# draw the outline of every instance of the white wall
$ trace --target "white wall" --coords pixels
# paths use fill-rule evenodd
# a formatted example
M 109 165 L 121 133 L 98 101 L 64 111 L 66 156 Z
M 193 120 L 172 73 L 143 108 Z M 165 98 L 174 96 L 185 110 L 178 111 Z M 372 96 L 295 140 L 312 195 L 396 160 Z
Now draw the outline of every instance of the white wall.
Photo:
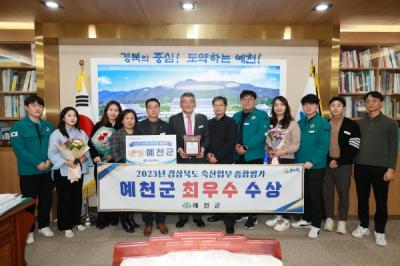
M 60 81 L 60 98 L 61 108 L 74 105 L 75 87 L 75 83 L 76 77 L 80 70 L 79 60 L 85 60 L 85 69 L 86 73 L 90 74 L 90 58 L 120 58 L 120 52 L 132 52 L 138 50 L 133 46 L 89 45 L 59 45 Z M 296 47 L 258 46 L 256 47 L 250 47 L 256 52 L 261 52 L 264 58 L 278 58 L 287 60 L 287 90 L 286 95 L 294 115 L 297 110 L 298 106 L 306 81 L 311 60 L 316 64 L 318 61 L 318 47 Z M 218 51 L 231 51 L 232 53 L 236 51 L 243 51 L 242 47 L 229 46 L 225 47 L 218 47 Z M 250 46 L 246 46 L 246 52 Z

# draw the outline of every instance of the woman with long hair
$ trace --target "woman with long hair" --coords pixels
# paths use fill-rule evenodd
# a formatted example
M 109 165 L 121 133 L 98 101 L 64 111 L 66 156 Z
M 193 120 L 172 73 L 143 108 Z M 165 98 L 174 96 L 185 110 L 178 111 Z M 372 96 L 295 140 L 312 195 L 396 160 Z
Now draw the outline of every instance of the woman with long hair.
M 123 126 L 112 135 L 111 144 L 111 154 L 114 162 L 121 163 L 126 163 L 126 136 L 134 135 L 135 128 L 138 124 L 138 119 L 135 111 L 131 109 L 125 109 L 121 114 L 119 120 L 122 125 Z M 134 212 L 120 212 L 120 218 L 121 224 L 126 232 L 133 233 L 139 226 L 134 220 Z
M 299 149 L 300 141 L 300 129 L 298 124 L 291 115 L 290 107 L 286 98 L 282 96 L 278 96 L 273 99 L 272 105 L 270 125 L 270 130 L 279 130 L 283 137 L 282 139 L 283 143 L 282 147 L 278 149 L 271 148 L 271 145 L 267 145 L 270 158 L 277 157 L 280 164 L 290 164 L 294 163 L 294 153 Z M 278 215 L 266 221 L 266 225 L 272 227 L 277 231 L 284 231 L 290 228 L 290 215 L 284 214 L 282 215 Z
M 121 127 L 119 116 L 122 112 L 121 105 L 116 101 L 113 100 L 108 102 L 105 106 L 103 114 L 99 122 L 96 123 L 92 131 L 89 142 L 90 151 L 91 159 L 92 157 L 95 164 L 95 170 L 96 182 L 97 180 L 97 163 L 103 162 L 107 162 L 111 163 L 113 160 L 111 153 L 111 138 L 113 133 Z M 109 212 L 97 212 L 96 228 L 103 229 L 111 224 L 112 225 L 118 225 L 119 221 L 119 213 Z
M 83 179 L 83 175 L 88 173 L 88 168 L 91 163 L 89 151 L 80 157 L 74 160 L 65 159 L 58 147 L 60 147 L 65 143 L 78 140 L 82 147 L 86 146 L 88 142 L 88 137 L 84 131 L 80 130 L 78 125 L 79 121 L 79 115 L 76 109 L 72 107 L 65 107 L 61 112 L 59 118 L 59 123 L 57 129 L 51 134 L 48 152 L 48 156 L 53 165 L 52 170 L 58 198 L 57 203 L 57 224 L 60 231 L 66 238 L 70 238 L 74 236 L 73 229 L 80 231 L 85 230 L 85 226 L 81 225 L 82 188 Z M 81 167 L 81 177 L 76 181 L 72 181 L 68 179 L 68 167 L 74 169 L 77 167 Z

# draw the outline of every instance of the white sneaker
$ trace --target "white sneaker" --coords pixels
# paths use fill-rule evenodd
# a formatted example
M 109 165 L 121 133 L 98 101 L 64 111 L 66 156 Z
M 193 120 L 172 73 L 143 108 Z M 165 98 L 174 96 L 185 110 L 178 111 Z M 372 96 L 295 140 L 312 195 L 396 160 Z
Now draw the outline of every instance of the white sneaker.
M 240 222 L 248 220 L 248 216 L 244 216 L 236 220 L 236 222 Z
M 278 222 L 282 217 L 281 215 L 277 215 L 275 216 L 271 219 L 268 219 L 265 223 L 267 226 L 272 227 L 273 227 L 278 224 Z
M 347 234 L 346 225 L 346 221 L 339 221 L 338 223 L 336 232 L 340 234 Z
M 72 230 L 66 230 L 61 232 L 66 238 L 70 238 L 74 237 L 74 234 Z
M 26 244 L 29 245 L 33 243 L 34 241 L 34 234 L 35 233 L 31 232 L 30 233 L 29 232 L 26 240 Z
M 309 229 L 308 237 L 314 239 L 318 238 L 320 230 L 321 229 L 313 226 L 312 225 L 310 231 Z
M 283 219 L 280 219 L 276 225 L 275 225 L 273 229 L 279 232 L 285 231 L 289 229 L 290 227 L 290 223 L 288 219 L 287 219 L 281 218 Z
M 297 228 L 311 228 L 311 223 L 308 222 L 302 219 L 298 220 L 300 221 L 292 222 L 291 225 L 292 227 Z
M 74 229 L 75 230 L 79 231 L 83 231 L 87 229 L 87 227 L 79 224 L 80 225 L 75 226 Z
M 380 233 L 374 232 L 376 245 L 384 247 L 387 246 L 387 241 L 384 233 Z
M 332 232 L 333 231 L 334 223 L 333 219 L 331 218 L 326 218 L 325 221 L 324 226 L 324 230 Z
M 38 232 L 42 234 L 46 237 L 50 237 L 54 236 L 54 234 L 52 230 L 48 227 L 45 227 L 38 230 Z
M 352 236 L 358 238 L 363 238 L 361 237 L 366 236 L 370 234 L 370 232 L 368 228 L 365 228 L 360 225 L 358 225 L 358 227 L 352 232 Z

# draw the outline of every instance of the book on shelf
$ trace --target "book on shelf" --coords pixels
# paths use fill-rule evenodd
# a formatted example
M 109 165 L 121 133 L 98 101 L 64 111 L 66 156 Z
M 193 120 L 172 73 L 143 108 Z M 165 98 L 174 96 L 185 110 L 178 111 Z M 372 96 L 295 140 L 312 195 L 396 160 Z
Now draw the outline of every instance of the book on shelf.
M 343 51 L 341 52 L 340 61 L 340 67 L 345 68 L 372 68 L 372 64 L 371 57 L 370 49 L 366 49 L 361 51 L 354 49 L 352 50 L 347 51 Z
M 365 93 L 371 91 L 375 89 L 375 78 L 373 70 L 367 70 L 365 71 L 356 72 L 348 71 L 340 71 L 339 75 L 340 79 L 340 93 Z
M 381 47 L 381 55 L 379 58 L 379 67 L 382 68 L 396 68 L 400 67 L 400 51 L 395 52 L 393 48 L 391 47 Z
M 26 97 L 25 95 L 17 95 L 15 96 L 4 96 L 4 116 L 8 118 L 19 117 L 24 117 L 26 114 L 24 106 L 24 101 Z
M 380 74 L 380 87 L 383 93 L 386 94 L 393 94 L 400 93 L 400 73 L 384 71 L 383 70 Z
M 11 140 L 10 139 L 10 131 L 12 124 L 7 121 L 1 121 L 0 124 L 0 140 L 5 141 Z
M 389 117 L 393 117 L 394 111 L 394 107 L 393 102 L 390 96 L 385 96 L 384 103 L 384 107 L 382 109 L 382 113 Z
M 1 74 L 0 91 L 5 92 L 36 92 L 36 84 L 35 80 L 36 76 L 36 70 L 22 70 L 8 69 L 4 69 Z
M 362 117 L 367 111 L 363 99 L 357 99 L 350 96 L 344 96 L 343 98 L 345 99 L 346 103 L 346 108 L 345 113 L 344 115 L 349 118 L 358 117 Z

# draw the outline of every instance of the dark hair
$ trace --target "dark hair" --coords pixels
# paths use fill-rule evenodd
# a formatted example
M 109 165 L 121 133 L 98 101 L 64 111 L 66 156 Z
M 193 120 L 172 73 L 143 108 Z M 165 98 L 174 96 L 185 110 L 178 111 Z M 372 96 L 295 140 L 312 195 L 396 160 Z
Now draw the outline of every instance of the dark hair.
M 319 104 L 319 100 L 317 96 L 318 95 L 312 94 L 308 94 L 303 97 L 302 96 L 301 103 L 303 105 L 307 103 L 313 104 L 317 104 L 317 105 Z
M 341 96 L 335 96 L 331 98 L 329 102 L 329 104 L 330 106 L 332 102 L 337 101 L 341 102 L 344 107 L 346 107 L 346 103 L 345 99 Z
M 100 120 L 103 125 L 109 123 L 109 118 L 108 120 L 107 112 L 111 105 L 116 105 L 119 111 L 119 116 L 121 115 L 122 111 L 122 109 L 120 103 L 114 100 L 112 100 L 107 103 L 104 109 L 104 111 L 101 120 Z M 118 117 L 117 116 L 116 122 L 118 121 Z
M 30 104 L 35 103 L 35 102 L 44 107 L 44 102 L 43 98 L 40 97 L 36 95 L 29 95 L 29 96 L 25 98 L 24 103 L 25 106 L 28 106 Z
M 286 107 L 283 119 L 278 123 L 282 126 L 283 130 L 284 129 L 288 128 L 291 121 L 294 120 L 292 116 L 291 115 L 290 107 L 286 98 L 282 96 L 278 96 L 274 98 L 272 102 L 271 119 L 271 124 L 274 128 L 277 125 L 278 121 L 277 115 L 276 114 L 274 110 L 274 105 L 277 100 L 281 101 L 285 106 Z
M 180 98 L 180 100 L 181 102 L 183 98 L 186 97 L 190 97 L 194 99 L 194 101 L 196 101 L 195 96 L 192 92 L 186 92 L 182 94 Z
M 257 95 L 254 91 L 248 90 L 243 90 L 240 94 L 240 99 L 245 98 L 243 97 L 250 95 L 248 96 L 252 96 L 255 99 L 257 99 Z
M 79 125 L 79 114 L 77 110 L 73 107 L 64 107 L 60 113 L 59 118 L 59 122 L 57 127 L 62 135 L 68 138 L 69 138 L 69 135 L 66 129 L 64 118 L 67 113 L 72 110 L 73 111 L 75 112 L 77 119 L 76 124 L 73 126 L 76 128 L 79 130 L 80 130 Z
M 225 97 L 221 96 L 217 96 L 215 97 L 214 97 L 212 101 L 212 105 L 215 105 L 213 104 L 217 101 L 223 101 L 224 105 L 227 106 L 227 99 Z
M 376 91 L 371 91 L 367 93 L 366 93 L 363 98 L 365 102 L 370 95 L 372 97 L 378 99 L 382 102 L 384 101 L 384 97 L 380 92 Z
M 148 103 L 151 102 L 156 102 L 160 108 L 160 103 L 158 99 L 154 98 L 149 98 L 151 99 L 147 99 L 145 102 L 145 107 L 147 108 Z
M 135 123 L 134 127 L 135 129 L 138 124 L 138 118 L 136 112 L 132 109 L 126 109 L 121 112 L 119 116 L 118 123 L 122 125 L 122 122 L 124 118 L 127 114 L 132 113 L 134 115 Z

